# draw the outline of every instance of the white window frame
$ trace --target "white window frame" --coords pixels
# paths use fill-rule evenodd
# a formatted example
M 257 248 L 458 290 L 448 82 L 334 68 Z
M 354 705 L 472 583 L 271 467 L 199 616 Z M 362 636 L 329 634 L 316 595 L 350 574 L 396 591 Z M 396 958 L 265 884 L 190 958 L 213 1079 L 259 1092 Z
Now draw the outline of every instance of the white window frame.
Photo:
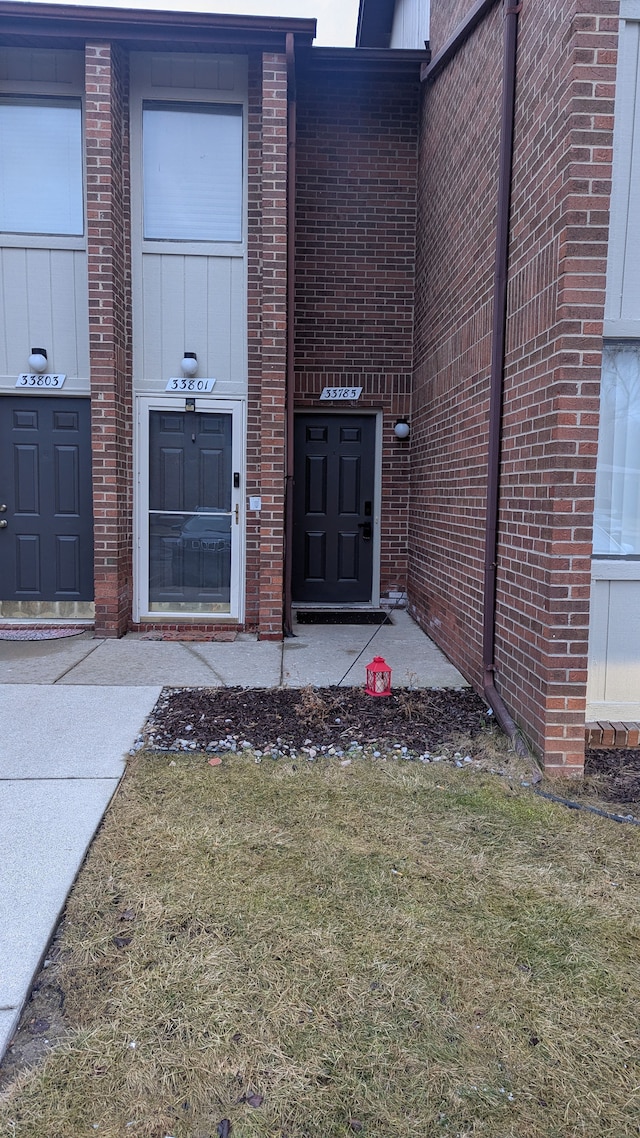
M 168 622 L 193 623 L 243 623 L 245 608 L 245 568 L 246 494 L 245 490 L 246 400 L 222 400 L 214 398 L 195 398 L 195 409 L 197 413 L 232 414 L 232 472 L 240 472 L 240 487 L 231 486 L 231 587 L 229 612 L 196 613 L 180 610 L 173 612 L 151 611 L 149 605 L 149 412 L 159 410 L 185 410 L 185 397 L 136 396 L 136 434 L 134 452 L 136 475 L 135 484 L 137 500 L 134 511 L 134 622 L 160 624 Z
M 640 0 L 621 0 L 618 45 L 613 146 L 613 159 L 604 323 L 604 335 L 609 339 L 626 337 L 640 339 L 640 315 L 637 310 L 638 292 L 637 276 L 628 277 L 627 263 L 634 260 L 633 236 L 630 232 L 633 222 L 637 224 L 640 213 L 634 192 L 640 161 L 640 143 L 638 139 L 640 112 L 640 99 L 638 89 L 638 43 L 640 35 Z
M 83 208 L 84 234 L 79 236 L 1 233 L 0 242 L 4 248 L 64 250 L 86 250 L 87 244 L 86 167 L 86 159 L 84 153 L 86 116 L 85 111 L 85 91 L 79 74 L 84 75 L 84 63 L 74 59 L 68 62 L 69 70 L 69 81 L 62 82 L 42 81 L 30 79 L 0 79 L 0 94 L 15 97 L 24 96 L 45 100 L 49 98 L 53 99 L 68 98 L 80 101 L 83 145 Z M 83 53 L 60 51 L 61 56 L 70 55 L 79 56 Z
M 247 246 L 248 202 L 248 99 L 246 87 L 242 90 L 150 86 L 144 77 L 145 59 L 138 62 L 132 57 L 131 112 L 131 215 L 133 248 L 142 253 L 232 257 L 245 258 Z M 242 107 L 242 155 L 243 167 L 242 190 L 242 239 L 236 242 L 176 240 L 144 237 L 143 201 L 144 197 L 142 150 L 142 121 L 143 105 L 155 102 L 192 105 L 230 105 Z
M 167 242 L 221 244 L 241 244 L 243 240 L 244 212 L 243 208 L 245 115 L 242 103 L 165 101 L 145 99 L 142 106 L 143 241 L 148 242 Z M 185 140 L 192 128 L 196 131 L 197 149 L 207 151 L 192 158 Z M 203 195 L 216 194 L 221 209 L 218 213 L 210 199 L 202 203 L 197 200 Z M 154 169 L 157 162 L 165 172 L 165 177 L 158 177 Z M 182 235 L 169 231 L 185 226 L 190 232 Z M 206 171 L 197 171 L 198 159 L 207 165 Z M 226 139 L 232 150 L 223 152 L 222 138 Z M 216 179 L 226 184 L 224 190 L 216 187 Z M 175 183 L 186 197 L 176 196 Z M 197 191 L 196 197 L 188 197 L 191 187 Z M 207 227 L 217 235 L 204 235 Z M 228 232 L 221 236 L 225 221 Z M 172 182 L 174 187 L 167 197 Z M 155 227 L 159 232 L 148 232 Z
M 21 94 L 0 92 L 0 106 L 18 108 L 30 107 L 40 112 L 54 109 L 77 112 L 73 119 L 73 143 L 78 145 L 72 156 L 78 163 L 71 178 L 64 178 L 67 205 L 72 207 L 71 213 L 75 222 L 75 210 L 80 207 L 79 231 L 67 232 L 53 227 L 45 228 L 34 225 L 22 228 L 4 229 L 0 217 L 0 233 L 4 236 L 19 237 L 23 243 L 35 237 L 55 242 L 60 238 L 84 239 L 86 228 L 86 216 L 84 182 L 84 127 L 82 102 L 78 96 L 58 95 Z M 38 171 L 37 145 L 33 142 L 36 148 L 31 157 L 31 163 L 24 161 L 24 176 L 28 179 L 35 177 L 41 181 L 41 192 L 31 199 L 31 204 L 47 195 L 46 170 Z M 44 142 L 44 135 L 53 132 L 53 122 L 49 121 L 44 131 L 40 122 L 40 142 Z M 40 116 L 31 116 L 31 131 L 35 130 L 36 125 L 34 119 Z M 48 155 L 53 159 L 53 150 Z M 65 174 L 70 174 L 71 170 L 65 170 Z M 36 217 L 28 217 L 31 222 Z M 75 180 L 79 174 L 79 183 Z

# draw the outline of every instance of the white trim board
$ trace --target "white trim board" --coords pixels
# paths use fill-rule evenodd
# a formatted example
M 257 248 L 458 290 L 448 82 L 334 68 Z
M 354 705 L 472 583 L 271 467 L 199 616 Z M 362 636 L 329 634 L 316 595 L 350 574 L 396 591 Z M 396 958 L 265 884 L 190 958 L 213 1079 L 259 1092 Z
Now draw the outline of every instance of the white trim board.
M 586 722 L 640 722 L 640 702 L 630 703 L 621 703 L 602 701 L 592 703 L 588 702 L 586 709 Z

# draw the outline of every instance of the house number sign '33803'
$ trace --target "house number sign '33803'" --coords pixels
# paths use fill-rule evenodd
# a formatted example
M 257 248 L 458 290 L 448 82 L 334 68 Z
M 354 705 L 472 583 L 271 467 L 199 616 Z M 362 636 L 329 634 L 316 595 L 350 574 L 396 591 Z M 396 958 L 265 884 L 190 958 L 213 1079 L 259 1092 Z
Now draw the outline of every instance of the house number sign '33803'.
M 23 373 L 18 376 L 15 385 L 16 388 L 55 389 L 62 387 L 66 378 L 66 374 L 52 373 L 43 374 Z

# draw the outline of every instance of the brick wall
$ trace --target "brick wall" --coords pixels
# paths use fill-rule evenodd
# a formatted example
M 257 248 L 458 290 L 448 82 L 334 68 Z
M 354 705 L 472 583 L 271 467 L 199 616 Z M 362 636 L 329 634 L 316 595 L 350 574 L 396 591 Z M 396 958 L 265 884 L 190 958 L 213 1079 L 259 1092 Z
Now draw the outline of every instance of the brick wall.
M 432 0 L 430 13 L 429 44 L 433 56 L 438 52 L 469 12 L 475 5 L 475 0 L 436 0 Z
M 90 358 L 92 405 L 95 602 L 96 634 L 116 637 L 126 631 L 132 604 L 132 477 L 131 299 L 128 122 L 128 72 L 126 56 L 116 44 L 87 42 L 85 50 L 85 129 Z
M 247 297 L 248 329 L 248 377 L 246 501 L 249 495 L 261 495 L 261 451 L 262 319 L 261 280 L 262 248 L 262 53 L 255 51 L 249 53 L 248 82 L 248 220 L 247 265 L 248 290 Z M 246 524 L 246 593 L 245 624 L 248 629 L 257 630 L 260 616 L 260 514 L 248 512 Z
M 591 539 L 609 203 L 617 0 L 525 0 L 520 16 L 498 560 L 496 654 L 498 690 L 552 772 L 576 774 L 583 764 Z M 502 4 L 498 4 L 424 96 L 420 195 L 410 568 L 410 595 L 417 617 L 477 687 L 481 682 L 481 640 L 487 425 L 502 47 Z M 437 33 L 439 0 L 434 0 L 434 26 Z
M 381 592 L 406 587 L 407 510 L 409 481 L 409 446 L 396 440 L 393 429 L 396 418 L 410 414 L 416 207 L 417 141 L 419 98 L 417 65 L 395 74 L 374 65 L 342 72 L 320 61 L 300 67 L 298 83 L 296 229 L 295 371 L 297 408 L 319 407 L 318 396 L 324 386 L 362 386 L 364 390 L 357 409 L 383 409 L 383 450 L 381 530 Z
M 285 55 L 278 53 L 264 53 L 262 63 L 261 261 L 260 268 L 261 294 L 260 338 L 261 342 L 260 433 L 260 492 L 262 499 L 260 518 L 259 632 L 261 639 L 281 639 L 283 627 L 284 555 L 285 420 L 287 341 L 287 80 Z

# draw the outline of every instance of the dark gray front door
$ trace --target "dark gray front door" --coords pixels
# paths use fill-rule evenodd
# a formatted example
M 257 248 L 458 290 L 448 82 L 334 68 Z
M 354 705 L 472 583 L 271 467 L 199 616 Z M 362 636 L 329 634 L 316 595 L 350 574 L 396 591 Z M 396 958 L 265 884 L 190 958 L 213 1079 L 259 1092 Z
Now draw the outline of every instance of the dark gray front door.
M 295 439 L 294 536 L 292 588 L 294 602 L 344 604 L 370 601 L 372 597 L 374 486 L 375 456 L 375 420 L 373 416 L 329 415 L 299 415 L 296 420 Z
M 149 437 L 149 611 L 230 612 L 232 499 L 232 414 L 197 411 L 150 410 Z
M 0 599 L 7 601 L 76 601 L 93 599 L 93 541 L 90 420 L 90 400 L 68 397 L 7 396 L 0 398 L 0 503 L 3 507 L 0 518 L 8 524 L 0 529 Z

